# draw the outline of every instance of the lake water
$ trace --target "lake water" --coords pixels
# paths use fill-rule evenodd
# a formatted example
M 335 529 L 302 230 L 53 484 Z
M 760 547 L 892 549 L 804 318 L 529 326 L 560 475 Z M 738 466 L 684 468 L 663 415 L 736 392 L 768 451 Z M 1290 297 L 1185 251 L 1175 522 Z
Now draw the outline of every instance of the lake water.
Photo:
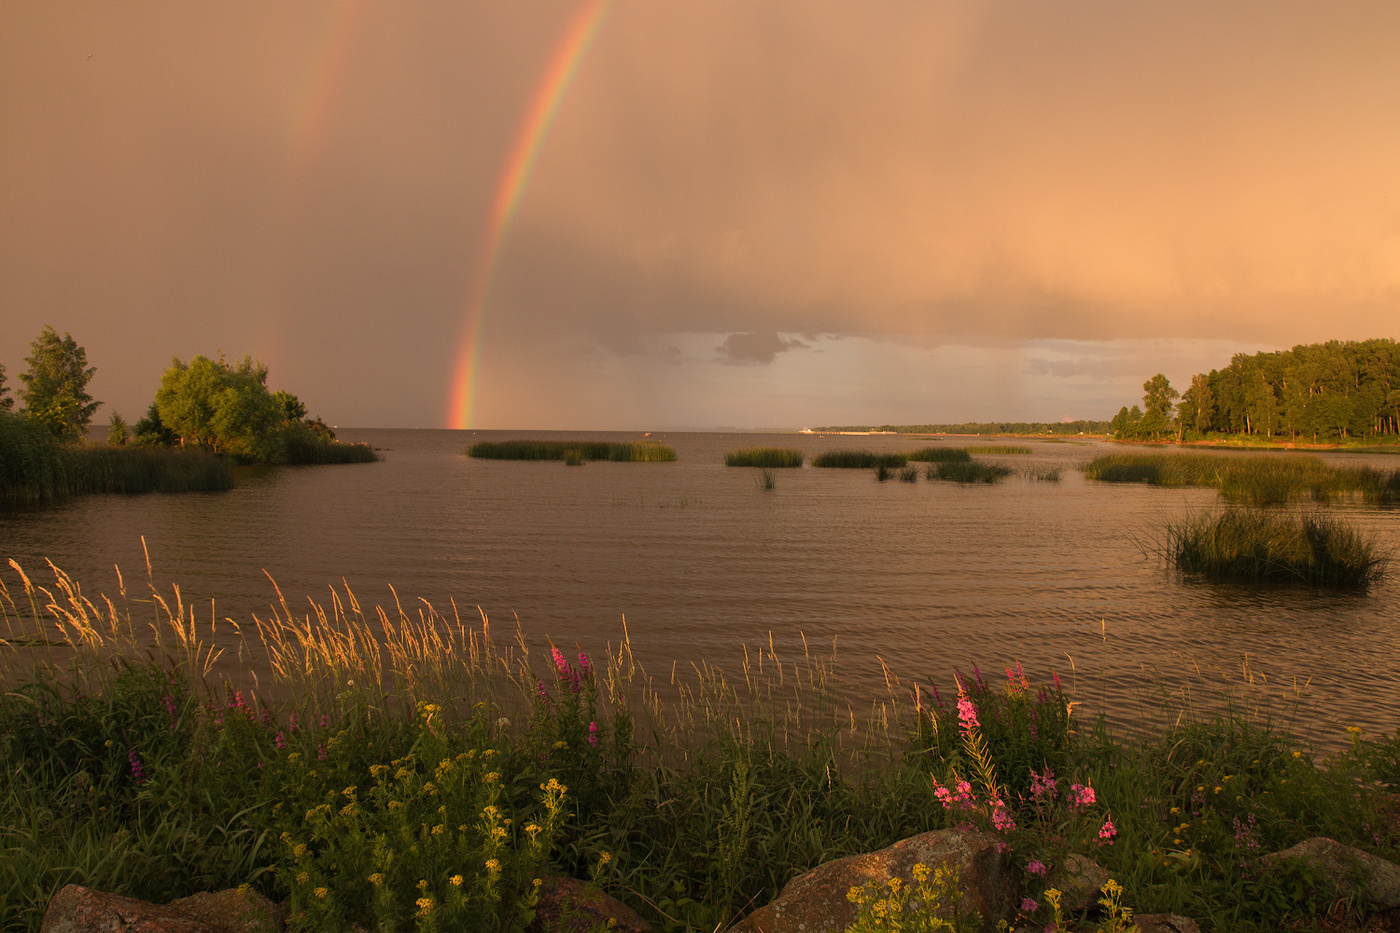
M 365 606 L 424 599 L 445 610 L 453 600 L 469 619 L 479 606 L 499 628 L 519 622 L 528 637 L 597 650 L 622 638 L 624 617 L 635 651 L 653 676 L 705 659 L 733 671 L 744 645 L 769 641 L 788 658 L 835 645 L 841 687 L 858 698 L 884 689 L 884 664 L 902 678 L 949 688 L 953 670 L 995 672 L 1018 659 L 1033 677 L 1074 676 L 1077 697 L 1121 722 L 1158 714 L 1164 693 L 1207 699 L 1252 676 L 1243 698 L 1271 697 L 1283 716 L 1296 687 L 1301 695 L 1294 730 L 1328 746 L 1347 724 L 1390 733 L 1400 724 L 1400 592 L 1394 579 L 1362 596 L 1294 589 L 1265 590 L 1181 582 L 1152 550 L 1166 522 L 1217 503 L 1214 491 L 1089 483 L 1075 468 L 1106 448 L 1099 442 L 924 440 L 886 436 L 660 434 L 680 455 L 674 463 L 544 463 L 471 460 L 463 452 L 476 439 L 583 437 L 564 433 L 344 430 L 341 437 L 380 447 L 384 461 L 368 465 L 244 470 L 236 490 L 216 494 L 85 497 L 48 508 L 0 514 L 0 558 L 13 558 L 39 580 L 47 557 L 82 583 L 86 593 L 117 592 L 116 564 L 134 592 L 145 584 L 144 535 L 158 586 L 177 584 L 198 615 L 247 621 L 276 601 L 269 573 L 295 608 L 347 584 Z M 994 486 L 876 480 L 870 470 L 778 470 L 775 490 L 761 489 L 753 470 L 723 467 L 723 451 L 758 445 L 800 447 L 810 455 L 833 448 L 903 450 L 925 444 L 1014 443 L 1032 447 L 1032 455 L 986 457 L 1016 467 L 1063 467 L 1059 484 L 1014 477 Z M 1390 551 L 1400 544 L 1400 513 L 1355 506 L 1341 511 Z M 1326 459 L 1396 468 L 1400 458 L 1328 453 Z M 633 441 L 638 434 L 585 435 Z

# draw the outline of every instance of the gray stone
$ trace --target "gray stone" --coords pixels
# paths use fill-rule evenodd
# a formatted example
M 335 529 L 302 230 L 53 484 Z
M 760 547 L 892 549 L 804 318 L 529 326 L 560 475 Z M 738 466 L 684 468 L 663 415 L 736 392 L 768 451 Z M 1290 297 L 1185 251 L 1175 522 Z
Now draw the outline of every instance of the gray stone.
M 731 929 L 731 933 L 840 933 L 858 917 L 858 907 L 847 898 L 848 891 L 873 881 L 882 885 L 896 876 L 911 885 L 913 865 L 921 862 L 932 871 L 942 864 L 956 869 L 965 895 L 964 905 L 980 913 L 984 931 L 994 931 L 999 920 L 1011 921 L 1019 903 L 1019 887 L 996 838 L 987 834 L 942 830 L 911 837 L 882 850 L 831 861 L 791 880 L 775 900 L 751 913 Z
M 226 889 L 218 892 L 203 892 L 171 902 L 170 907 L 177 909 L 203 922 L 220 933 L 279 933 L 284 929 L 286 919 L 283 909 L 254 890 Z
M 1063 911 L 1077 914 L 1097 905 L 1103 887 L 1110 879 L 1109 873 L 1096 862 L 1077 853 L 1071 853 L 1065 857 L 1061 864 L 1055 866 L 1047 880 L 1046 888 L 1056 888 L 1062 892 L 1061 905 Z
M 562 876 L 547 876 L 542 886 L 534 920 L 527 929 L 529 933 L 585 933 L 602 925 L 612 933 L 651 933 L 651 926 L 628 906 L 585 882 Z
M 1260 861 L 1264 866 L 1277 867 L 1292 861 L 1301 862 L 1311 867 L 1318 893 L 1324 897 L 1337 901 L 1355 898 L 1366 906 L 1385 911 L 1400 906 L 1400 866 L 1371 854 L 1324 837 L 1313 837 L 1287 849 L 1263 857 Z
M 151 904 L 131 898 L 106 893 L 71 884 L 61 889 L 50 901 L 41 924 L 40 933 L 222 933 L 213 927 L 175 908 Z

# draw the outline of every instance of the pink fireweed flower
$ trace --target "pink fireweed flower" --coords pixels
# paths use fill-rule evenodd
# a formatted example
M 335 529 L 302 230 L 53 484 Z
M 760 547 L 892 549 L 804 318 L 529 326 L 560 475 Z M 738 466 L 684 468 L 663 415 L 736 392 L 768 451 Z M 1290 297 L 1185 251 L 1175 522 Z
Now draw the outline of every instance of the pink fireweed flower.
M 1030 897 L 1024 897 L 1020 905 L 1020 911 L 1027 914 L 1034 913 L 1039 907 L 1038 903 Z
M 980 728 L 976 708 L 972 701 L 967 697 L 965 693 L 961 693 L 958 702 L 959 717 L 963 734 L 968 735 L 974 730 Z
M 598 726 L 596 721 L 590 721 L 589 728 L 588 742 L 590 746 L 596 747 L 598 740 Z
M 282 731 L 278 731 L 275 735 L 274 742 L 275 747 L 279 750 L 285 750 L 286 744 L 284 734 Z
M 1046 865 L 1038 859 L 1034 859 L 1027 864 L 1026 871 L 1031 874 L 1039 876 L 1045 876 L 1048 870 Z
M 1098 834 L 1101 843 L 1106 843 L 1111 845 L 1116 834 L 1116 829 L 1110 817 L 1106 819 Z
M 591 662 L 588 656 L 583 650 L 578 653 L 578 658 L 580 665 L 582 675 L 586 678 L 591 676 L 592 672 L 592 667 Z
M 1070 803 L 1073 810 L 1078 811 L 1096 803 L 1096 796 L 1093 787 L 1076 783 L 1071 785 L 1070 794 Z
M 995 800 L 992 806 L 992 821 L 995 828 L 1000 832 L 1011 832 L 1017 828 L 1015 823 L 1003 801 Z
M 128 753 L 130 772 L 135 783 L 140 784 L 144 783 L 146 779 L 143 765 L 133 748 Z
M 1057 781 L 1052 771 L 1047 767 L 1043 772 L 1037 773 L 1034 769 L 1030 769 L 1032 797 L 1038 799 L 1045 796 L 1053 798 L 1057 789 Z

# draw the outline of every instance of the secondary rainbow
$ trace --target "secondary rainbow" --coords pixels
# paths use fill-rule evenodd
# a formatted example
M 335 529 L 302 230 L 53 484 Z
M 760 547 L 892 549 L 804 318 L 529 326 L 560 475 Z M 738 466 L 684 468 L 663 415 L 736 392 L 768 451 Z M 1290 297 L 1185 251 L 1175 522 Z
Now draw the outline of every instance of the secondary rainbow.
M 483 330 L 494 271 L 506 233 L 516 212 L 547 131 L 575 74 L 611 4 L 611 0 L 586 0 L 573 16 L 537 86 L 499 180 L 491 209 L 485 244 L 479 260 L 466 309 L 462 335 L 456 354 L 447 407 L 447 428 L 471 428 L 477 399 L 477 380 L 481 357 Z

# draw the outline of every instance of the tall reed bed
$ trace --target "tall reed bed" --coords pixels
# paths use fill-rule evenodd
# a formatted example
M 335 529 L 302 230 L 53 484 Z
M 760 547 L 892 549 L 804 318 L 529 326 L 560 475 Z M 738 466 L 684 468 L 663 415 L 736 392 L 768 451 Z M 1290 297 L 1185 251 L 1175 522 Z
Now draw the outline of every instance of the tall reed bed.
M 1027 455 L 1032 453 L 1032 449 L 1028 446 L 1006 445 L 986 445 L 982 446 L 974 446 L 967 448 L 970 453 L 990 455 Z
M 908 459 L 902 454 L 880 454 L 867 451 L 851 450 L 834 450 L 822 453 L 813 458 L 812 466 L 821 468 L 876 469 L 883 468 L 887 470 L 900 469 L 906 465 Z
M 1300 514 L 1232 507 L 1220 512 L 1191 515 L 1167 526 L 1165 551 L 1172 564 L 1182 572 L 1215 581 L 1259 583 L 1299 583 L 1338 588 L 1363 590 L 1385 578 L 1390 560 L 1377 546 L 1341 519 L 1321 513 Z
M 283 434 L 283 458 L 287 465 L 317 465 L 367 463 L 377 461 L 378 457 L 370 445 L 363 443 L 349 443 L 323 437 L 309 430 L 294 425 Z
M 0 415 L 0 503 L 44 502 L 74 495 L 97 493 L 123 493 L 215 491 L 233 488 L 233 475 L 225 460 L 205 451 L 132 446 L 62 445 L 56 442 L 43 426 L 16 416 Z
M 925 447 L 908 453 L 904 455 L 907 460 L 913 462 L 968 462 L 971 458 L 968 448 L 952 447 Z
M 978 461 L 968 462 L 947 462 L 930 465 L 926 472 L 928 479 L 970 484 L 976 483 L 993 484 L 1013 474 L 1014 470 L 1006 466 Z
M 731 467 L 783 468 L 795 468 L 803 466 L 804 456 L 802 450 L 771 447 L 757 447 L 728 452 L 724 455 L 725 465 Z
M 510 460 L 567 460 L 572 457 L 587 460 L 630 462 L 667 462 L 676 460 L 676 450 L 666 445 L 651 442 L 625 443 L 594 441 L 555 441 L 510 440 L 497 442 L 477 442 L 468 449 L 468 456 L 475 458 Z
M 1203 486 L 1216 488 L 1227 501 L 1263 506 L 1304 499 L 1322 502 L 1353 494 L 1368 502 L 1387 505 L 1400 499 L 1400 470 L 1387 472 L 1368 467 L 1331 467 L 1316 456 L 1283 455 L 1231 457 L 1208 454 L 1110 454 L 1096 457 L 1084 467 L 1085 478 L 1107 482 L 1136 482 L 1165 486 Z
M 1056 676 L 1034 682 L 1016 665 L 998 685 L 974 670 L 942 685 L 887 676 L 885 688 L 862 706 L 840 691 L 834 651 L 784 655 L 770 642 L 749 649 L 733 673 L 703 662 L 655 679 L 637 662 L 628 639 L 595 655 L 556 644 L 537 650 L 517 633 L 500 642 L 487 621 L 423 604 L 365 608 L 346 590 L 302 613 L 282 603 L 250 624 L 204 623 L 178 593 L 147 592 L 142 600 L 90 596 L 56 567 L 36 583 L 14 565 L 0 583 L 6 669 L 0 700 L 0 824 L 9 871 L 0 874 L 0 927 L 35 931 L 47 899 L 68 881 L 162 902 L 203 889 L 247 884 L 291 906 L 294 929 L 525 930 L 546 868 L 589 880 L 633 906 L 661 932 L 722 930 L 809 867 L 935 828 L 972 825 L 995 835 L 1025 894 L 1014 927 L 1038 930 L 1055 921 L 1045 896 L 1055 868 L 1073 855 L 1094 857 L 1121 883 L 1122 906 L 1194 916 L 1205 928 L 1257 932 L 1317 924 L 1330 909 L 1292 876 L 1261 870 L 1255 856 L 1319 834 L 1395 858 L 1395 839 L 1379 835 L 1378 791 L 1400 776 L 1400 736 L 1368 740 L 1353 732 L 1350 750 L 1323 767 L 1285 734 L 1235 714 L 1168 724 L 1162 733 L 1118 740 L 1078 705 Z M 249 663 L 268 679 L 249 690 L 215 680 Z

